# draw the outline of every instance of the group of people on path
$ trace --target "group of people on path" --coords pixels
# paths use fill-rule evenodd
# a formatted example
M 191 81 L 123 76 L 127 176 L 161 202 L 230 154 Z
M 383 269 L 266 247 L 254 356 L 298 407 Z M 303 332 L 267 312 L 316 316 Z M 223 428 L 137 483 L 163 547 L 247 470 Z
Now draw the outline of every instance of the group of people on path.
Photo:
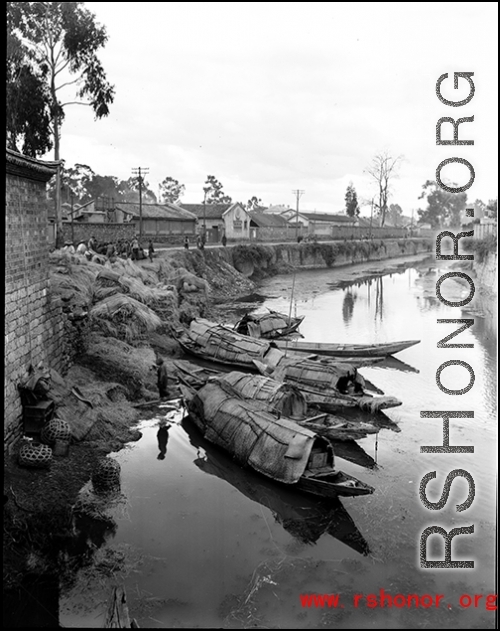
M 123 239 L 117 240 L 113 242 L 105 242 L 99 243 L 93 235 L 87 243 L 83 241 L 78 244 L 76 249 L 72 240 L 66 241 L 63 250 L 69 254 L 84 254 L 90 261 L 94 255 L 105 255 L 110 261 L 117 257 L 129 258 L 133 261 L 137 261 L 146 258 L 144 251 L 140 244 L 138 237 L 136 236 L 130 241 Z M 152 263 L 155 251 L 153 242 L 149 239 L 148 250 L 148 257 Z

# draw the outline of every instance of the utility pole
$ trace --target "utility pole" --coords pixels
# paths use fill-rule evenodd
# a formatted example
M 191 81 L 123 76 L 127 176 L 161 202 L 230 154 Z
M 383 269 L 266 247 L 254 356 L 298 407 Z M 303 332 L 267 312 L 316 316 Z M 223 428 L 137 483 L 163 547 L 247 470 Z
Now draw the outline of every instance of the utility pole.
M 371 204 L 371 208 L 370 225 L 369 237 L 371 240 L 372 236 L 372 229 L 373 215 L 373 211 L 374 199 L 372 196 Z
M 73 245 L 74 245 L 74 199 L 74 195 L 72 191 L 70 191 L 71 209 L 71 233 Z
M 202 243 L 204 246 L 204 244 L 206 240 L 206 201 L 207 195 L 210 190 L 210 187 L 204 187 L 203 190 L 204 190 L 203 209 L 203 226 Z
M 298 228 L 299 208 L 299 200 L 301 196 L 305 193 L 305 190 L 301 190 L 297 189 L 298 190 L 293 190 L 292 193 L 295 194 L 296 198 L 296 234 L 295 236 L 297 241 L 298 237 Z
M 133 168 L 132 171 L 133 175 L 137 176 L 139 187 L 139 238 L 142 239 L 143 233 L 143 228 L 142 205 L 142 188 L 144 180 L 142 175 L 147 175 L 149 168 L 141 167 Z

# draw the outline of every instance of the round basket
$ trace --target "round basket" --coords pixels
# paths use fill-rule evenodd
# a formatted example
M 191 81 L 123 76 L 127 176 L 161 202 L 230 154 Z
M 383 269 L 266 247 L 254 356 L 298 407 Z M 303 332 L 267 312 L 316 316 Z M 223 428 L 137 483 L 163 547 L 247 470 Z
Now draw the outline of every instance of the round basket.
M 20 449 L 18 459 L 21 466 L 36 468 L 45 468 L 50 467 L 52 459 L 52 449 L 47 445 L 35 443 L 24 443 Z
M 69 442 L 71 435 L 71 430 L 69 425 L 64 419 L 54 418 L 47 423 L 41 430 L 41 438 L 42 442 L 49 445 L 53 445 L 56 440 L 67 442 Z
M 118 491 L 120 488 L 120 476 L 121 468 L 119 463 L 114 459 L 107 457 L 99 462 L 96 466 L 91 477 L 93 486 L 96 493 L 107 493 L 113 491 Z

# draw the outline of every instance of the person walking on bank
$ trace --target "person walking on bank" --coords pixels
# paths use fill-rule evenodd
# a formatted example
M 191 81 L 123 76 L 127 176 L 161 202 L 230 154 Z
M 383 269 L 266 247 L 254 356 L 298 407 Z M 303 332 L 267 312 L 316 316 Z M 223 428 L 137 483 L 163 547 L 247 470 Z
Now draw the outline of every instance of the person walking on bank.
M 168 376 L 166 367 L 163 359 L 159 355 L 156 360 L 157 370 L 157 384 L 158 386 L 160 399 L 166 398 L 168 395 Z
M 227 241 L 227 239 L 225 233 L 224 233 L 222 237 L 222 243 L 223 247 L 226 247 Z
M 152 263 L 153 261 L 154 248 L 152 240 L 149 241 L 148 254 L 149 258 Z
M 185 237 L 184 243 L 184 247 L 186 250 L 189 249 L 189 239 L 187 235 Z

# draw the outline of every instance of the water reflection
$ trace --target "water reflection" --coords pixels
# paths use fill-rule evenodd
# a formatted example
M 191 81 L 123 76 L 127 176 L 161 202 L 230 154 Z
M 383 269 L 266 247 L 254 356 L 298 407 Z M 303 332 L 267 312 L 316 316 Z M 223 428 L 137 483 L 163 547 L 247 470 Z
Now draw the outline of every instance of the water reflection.
M 349 287 L 345 292 L 342 307 L 342 316 L 345 324 L 348 325 L 352 318 L 354 309 L 354 304 L 357 298 L 357 293 L 352 291 Z
M 271 511 L 276 521 L 293 537 L 306 544 L 315 544 L 323 534 L 327 533 L 361 554 L 368 555 L 370 550 L 367 542 L 357 528 L 351 517 L 339 500 L 324 502 L 307 497 L 295 491 L 281 486 L 249 469 L 244 469 L 237 465 L 227 454 L 204 439 L 191 420 L 187 416 L 182 423 L 192 445 L 197 449 L 199 455 L 193 462 L 198 468 L 208 474 L 224 480 L 252 501 L 257 502 Z
M 360 466 L 370 469 L 374 469 L 378 468 L 376 461 L 354 440 L 341 441 L 339 440 L 330 440 L 334 450 L 335 456 L 354 463 Z
M 167 446 L 169 438 L 169 433 L 168 431 L 171 425 L 167 423 L 160 426 L 157 433 L 157 437 L 159 453 L 157 457 L 158 460 L 164 460 L 166 455 L 167 450 Z

